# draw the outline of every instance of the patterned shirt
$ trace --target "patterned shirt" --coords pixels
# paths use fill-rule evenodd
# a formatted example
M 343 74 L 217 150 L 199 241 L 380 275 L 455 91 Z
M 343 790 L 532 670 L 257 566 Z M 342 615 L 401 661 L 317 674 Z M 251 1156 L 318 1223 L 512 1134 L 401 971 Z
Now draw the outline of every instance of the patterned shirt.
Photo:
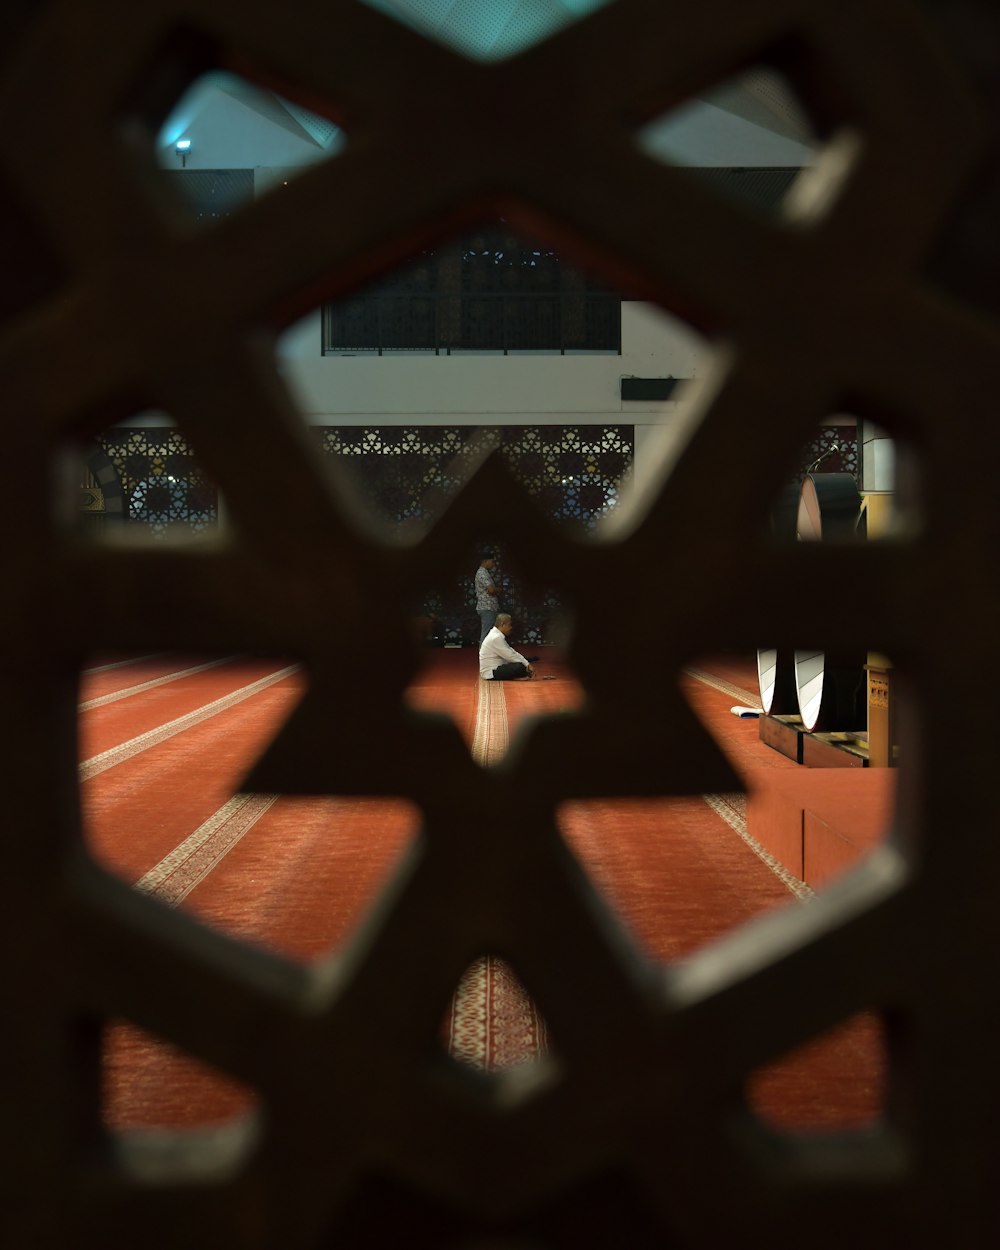
M 476 599 L 476 611 L 496 611 L 500 605 L 497 596 L 489 594 L 489 587 L 493 584 L 491 571 L 481 565 L 476 572 L 474 580 Z

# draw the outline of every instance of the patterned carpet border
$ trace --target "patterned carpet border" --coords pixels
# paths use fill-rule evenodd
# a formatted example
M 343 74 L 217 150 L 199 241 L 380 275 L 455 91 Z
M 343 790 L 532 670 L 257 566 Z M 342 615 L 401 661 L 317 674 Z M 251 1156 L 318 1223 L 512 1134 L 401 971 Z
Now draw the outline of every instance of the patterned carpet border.
M 480 679 L 478 694 L 476 723 L 471 752 L 476 762 L 485 767 L 494 766 L 502 757 L 508 748 L 509 732 L 504 685 L 502 681 Z
M 707 685 L 731 696 L 747 706 L 758 709 L 762 709 L 759 693 L 752 693 L 734 684 L 695 668 L 685 667 L 684 673 Z
M 786 887 L 795 896 L 802 902 L 814 897 L 814 890 L 797 877 L 779 860 L 768 851 L 749 833 L 745 815 L 745 795 L 706 794 L 701 796 L 704 802 L 731 827 L 754 853 Z
M 462 977 L 452 1002 L 449 1033 L 449 1052 L 453 1058 L 481 1071 L 496 1072 L 535 1061 L 547 1052 L 548 1046 L 546 1024 L 508 964 L 495 956 L 485 956 L 474 962 Z
M 746 818 L 746 796 L 742 794 L 701 795 L 706 803 L 726 822 L 793 895 L 802 902 L 814 897 L 814 891 L 793 873 L 749 833 Z M 683 672 L 699 681 L 739 700 L 744 705 L 760 709 L 762 705 L 758 694 L 753 694 L 734 684 L 698 669 L 686 667 Z
M 79 711 L 86 711 L 134 696 L 144 692 L 222 665 L 237 657 L 225 657 L 193 667 L 178 671 L 117 691 L 82 702 L 78 706 Z
M 293 665 L 282 669 L 241 689 L 231 693 L 185 715 L 158 727 L 82 762 L 79 767 L 79 776 L 81 781 L 87 780 L 182 732 L 235 706 L 297 671 L 299 665 Z
M 237 794 L 141 878 L 136 884 L 135 889 L 175 907 L 204 879 L 257 822 L 277 799 L 277 795 Z
M 487 955 L 478 959 L 466 970 L 453 997 L 448 1024 L 448 1051 L 452 1058 L 484 1072 L 495 1072 L 538 1060 L 548 1049 L 545 1023 L 509 965 L 497 956 Z M 479 679 L 476 720 L 471 752 L 476 762 L 485 767 L 495 765 L 507 750 L 509 735 L 507 708 L 503 682 Z

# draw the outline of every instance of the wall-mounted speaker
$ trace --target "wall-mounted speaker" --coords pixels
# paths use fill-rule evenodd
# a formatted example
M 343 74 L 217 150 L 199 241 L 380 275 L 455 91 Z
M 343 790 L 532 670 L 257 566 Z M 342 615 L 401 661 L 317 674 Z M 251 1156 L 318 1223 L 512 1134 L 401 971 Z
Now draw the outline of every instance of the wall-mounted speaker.
M 671 377 L 662 378 L 621 377 L 621 400 L 644 401 L 664 400 L 670 398 L 675 389 L 683 379 Z

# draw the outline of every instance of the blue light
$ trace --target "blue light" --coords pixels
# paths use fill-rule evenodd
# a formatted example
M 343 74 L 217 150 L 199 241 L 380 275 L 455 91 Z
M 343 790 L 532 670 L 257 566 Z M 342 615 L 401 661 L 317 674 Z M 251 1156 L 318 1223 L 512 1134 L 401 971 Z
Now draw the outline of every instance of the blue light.
M 363 0 L 367 4 L 473 58 L 485 61 L 499 60 L 516 54 L 546 38 L 562 28 L 611 2 L 611 0 L 530 0 L 443 0 Z
M 191 149 L 192 143 L 191 139 L 187 138 L 178 139 L 175 146 L 178 153 L 182 153 L 187 152 Z

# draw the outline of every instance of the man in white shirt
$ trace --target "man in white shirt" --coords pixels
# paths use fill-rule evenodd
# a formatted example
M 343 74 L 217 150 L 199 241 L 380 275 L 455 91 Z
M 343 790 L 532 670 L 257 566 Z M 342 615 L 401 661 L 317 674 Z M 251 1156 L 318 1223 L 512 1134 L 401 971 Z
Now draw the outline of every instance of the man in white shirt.
M 487 634 L 481 645 L 479 654 L 481 678 L 492 680 L 506 680 L 534 677 L 534 670 L 527 660 L 510 646 L 507 641 L 507 635 L 512 631 L 512 619 L 508 613 L 498 613 L 494 627 Z

